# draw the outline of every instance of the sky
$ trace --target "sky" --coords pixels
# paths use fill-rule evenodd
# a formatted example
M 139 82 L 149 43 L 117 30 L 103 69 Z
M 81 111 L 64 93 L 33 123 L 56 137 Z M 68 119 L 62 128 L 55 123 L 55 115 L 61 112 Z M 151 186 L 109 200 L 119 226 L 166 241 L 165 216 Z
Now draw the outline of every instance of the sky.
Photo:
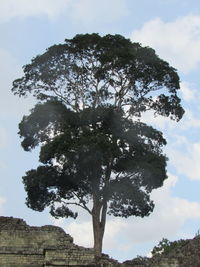
M 12 81 L 23 75 L 22 66 L 29 63 L 33 57 L 44 52 L 51 45 L 63 43 L 65 38 L 72 38 L 79 33 L 120 34 L 131 40 L 153 48 L 159 57 L 169 62 L 171 66 L 177 69 L 181 82 L 181 89 L 179 93 L 185 112 L 183 119 L 178 123 L 162 117 L 153 117 L 151 113 L 145 114 L 143 118 L 144 122 L 162 131 L 167 141 L 165 152 L 169 159 L 167 169 L 169 177 L 161 188 L 153 191 L 151 196 L 155 204 L 154 212 L 148 217 L 143 218 L 129 217 L 128 219 L 108 217 L 104 239 L 103 252 L 120 261 L 131 259 L 139 255 L 148 256 L 154 246 L 163 238 L 171 240 L 193 238 L 200 227 L 200 140 L 199 136 L 200 128 L 200 74 L 200 4 L 199 0 L 79 0 L 0 0 L 0 134 L 0 215 L 22 218 L 30 225 L 43 225 L 52 224 L 60 226 L 73 237 L 76 244 L 92 248 L 92 231 L 91 218 L 81 210 L 77 219 L 56 220 L 49 215 L 48 210 L 41 213 L 29 209 L 25 204 L 26 195 L 21 178 L 27 170 L 38 167 L 38 150 L 30 152 L 23 151 L 18 133 L 18 125 L 24 115 L 28 115 L 30 110 L 36 103 L 32 97 L 20 98 L 11 94 Z

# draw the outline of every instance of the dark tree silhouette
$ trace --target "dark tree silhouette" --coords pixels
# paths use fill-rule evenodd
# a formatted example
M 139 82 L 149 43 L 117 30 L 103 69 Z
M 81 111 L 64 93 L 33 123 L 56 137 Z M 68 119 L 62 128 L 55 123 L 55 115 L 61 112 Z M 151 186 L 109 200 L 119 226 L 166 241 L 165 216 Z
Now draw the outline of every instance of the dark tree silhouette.
M 42 165 L 35 170 L 29 170 L 23 178 L 24 185 L 27 192 L 27 206 L 35 210 L 41 211 L 50 206 L 50 213 L 56 217 L 77 217 L 77 213 L 71 209 L 72 205 L 80 206 L 88 212 L 92 217 L 94 237 L 94 248 L 97 256 L 101 255 L 103 238 L 107 214 L 124 217 L 135 216 L 146 217 L 153 211 L 154 205 L 150 198 L 150 194 L 152 190 L 161 186 L 166 178 L 166 158 L 162 151 L 162 147 L 166 142 L 161 133 L 146 124 L 132 120 L 151 108 L 155 114 L 166 116 L 178 121 L 184 113 L 177 95 L 179 87 L 179 78 L 175 70 L 166 62 L 160 59 L 151 48 L 143 47 L 119 35 L 108 35 L 101 37 L 97 34 L 78 35 L 62 44 L 50 47 L 45 53 L 33 59 L 31 64 L 24 66 L 24 77 L 13 82 L 13 93 L 24 97 L 30 92 L 40 101 L 31 111 L 30 115 L 24 117 L 19 125 L 23 148 L 28 151 L 40 145 L 40 161 Z M 87 204 L 92 202 L 92 208 Z

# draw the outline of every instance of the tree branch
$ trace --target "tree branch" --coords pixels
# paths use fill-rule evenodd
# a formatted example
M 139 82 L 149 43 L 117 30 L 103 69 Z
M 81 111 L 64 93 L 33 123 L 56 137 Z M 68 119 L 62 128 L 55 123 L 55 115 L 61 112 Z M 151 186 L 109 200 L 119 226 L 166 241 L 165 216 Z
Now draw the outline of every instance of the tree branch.
M 92 211 L 86 206 L 88 205 L 86 205 L 84 200 L 78 196 L 78 193 L 77 195 L 74 191 L 73 193 L 75 196 L 75 198 L 76 196 L 81 204 L 82 202 L 82 205 L 77 203 L 78 205 L 86 210 L 87 210 L 90 215 L 92 214 Z
M 62 200 L 61 202 L 65 204 L 66 205 L 75 205 L 80 207 L 84 209 L 90 213 L 91 215 L 92 213 L 91 212 L 86 205 L 82 205 L 78 203 L 74 202 L 66 202 Z
M 103 231 L 105 227 L 106 218 L 107 208 L 107 200 L 106 200 L 102 202 L 104 203 L 103 204 L 101 216 L 101 223 L 100 221 L 102 228 L 103 226 Z

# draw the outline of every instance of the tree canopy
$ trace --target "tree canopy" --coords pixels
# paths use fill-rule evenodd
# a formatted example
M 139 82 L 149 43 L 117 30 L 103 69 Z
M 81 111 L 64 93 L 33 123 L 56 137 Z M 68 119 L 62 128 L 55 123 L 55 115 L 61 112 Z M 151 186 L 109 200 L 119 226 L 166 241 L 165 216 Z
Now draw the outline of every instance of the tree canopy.
M 24 67 L 24 76 L 13 82 L 13 93 L 22 96 L 33 94 L 40 102 L 32 109 L 30 115 L 24 116 L 19 126 L 19 132 L 24 150 L 29 151 L 40 145 L 40 152 L 39 159 L 41 164 L 37 169 L 29 170 L 23 178 L 24 185 L 27 192 L 26 204 L 31 208 L 38 211 L 43 211 L 46 207 L 50 207 L 50 213 L 56 217 L 69 217 L 76 218 L 77 214 L 72 205 L 80 206 L 92 215 L 95 253 L 99 256 L 102 250 L 102 244 L 107 214 L 123 217 L 136 216 L 145 217 L 153 211 L 154 205 L 150 197 L 151 191 L 161 186 L 166 178 L 166 158 L 161 149 L 166 143 L 162 133 L 138 120 L 133 121 L 145 111 L 153 110 L 155 114 L 167 116 L 175 120 L 180 120 L 184 112 L 177 94 L 179 87 L 179 78 L 175 69 L 156 55 L 154 50 L 131 41 L 119 35 L 108 35 L 101 37 L 97 34 L 76 35 L 72 40 L 66 39 L 64 44 L 51 46 L 43 55 L 35 57 L 32 62 Z
M 124 109 L 130 115 L 138 116 L 145 111 L 151 109 L 157 114 L 168 116 L 173 119 L 178 120 L 183 116 L 183 110 L 180 104 L 180 99 L 177 95 L 177 91 L 180 87 L 179 82 L 179 78 L 175 69 L 156 55 L 154 50 L 148 47 L 143 47 L 138 43 L 134 43 L 120 35 L 107 35 L 102 37 L 97 34 L 87 34 L 83 35 L 77 35 L 72 39 L 66 39 L 64 44 L 55 45 L 47 49 L 45 53 L 34 58 L 30 64 L 24 66 L 24 77 L 14 81 L 12 91 L 20 96 L 25 96 L 31 92 L 38 100 L 43 101 L 54 97 L 64 103 L 69 108 L 75 111 L 79 111 L 85 108 L 95 108 L 101 106 L 107 106 L 111 105 L 120 109 Z
M 22 145 L 26 152 L 41 144 L 39 159 L 42 164 L 36 169 L 27 172 L 23 179 L 27 196 L 26 203 L 28 207 L 38 211 L 43 211 L 46 207 L 50 207 L 50 213 L 55 217 L 69 217 L 76 218 L 78 214 L 72 209 L 72 205 L 80 206 L 96 219 L 104 233 L 106 214 L 123 217 L 135 216 L 146 217 L 153 211 L 154 205 L 149 195 L 152 190 L 161 186 L 166 178 L 166 157 L 162 153 L 162 147 L 166 142 L 162 135 L 162 133 L 143 123 L 125 118 L 122 112 L 117 111 L 111 107 L 99 107 L 94 110 L 90 108 L 85 109 L 79 112 L 71 111 L 61 102 L 50 100 L 44 103 L 36 105 L 29 115 L 24 117 L 19 126 L 19 134 L 23 138 Z M 87 205 L 93 200 L 93 208 Z
M 149 198 L 148 193 L 153 189 L 161 186 L 166 176 L 165 172 L 166 158 L 162 153 L 161 148 L 166 142 L 161 133 L 151 127 L 139 122 L 133 122 L 123 117 L 120 112 L 116 112 L 111 108 L 98 108 L 94 111 L 90 109 L 86 109 L 78 113 L 65 108 L 64 104 L 57 102 L 49 101 L 44 104 L 39 104 L 32 110 L 31 115 L 25 116 L 19 126 L 20 130 L 19 134 L 24 138 L 22 145 L 25 150 L 29 150 L 42 143 L 39 160 L 45 165 L 39 166 L 37 170 L 30 170 L 24 178 L 25 185 L 28 195 L 27 203 L 32 208 L 41 211 L 46 206 L 54 206 L 54 202 L 62 202 L 63 199 L 68 199 L 78 198 L 81 205 L 88 210 L 85 205 L 92 196 L 94 190 L 98 191 L 98 198 L 101 202 L 105 200 L 109 201 L 109 213 L 118 216 L 127 217 L 131 215 L 142 216 L 149 214 L 153 207 L 152 203 Z M 63 216 L 69 216 L 76 217 L 76 214 L 68 210 L 63 210 Z M 52 207 L 52 213 L 57 211 Z M 61 211 L 59 207 L 57 210 Z

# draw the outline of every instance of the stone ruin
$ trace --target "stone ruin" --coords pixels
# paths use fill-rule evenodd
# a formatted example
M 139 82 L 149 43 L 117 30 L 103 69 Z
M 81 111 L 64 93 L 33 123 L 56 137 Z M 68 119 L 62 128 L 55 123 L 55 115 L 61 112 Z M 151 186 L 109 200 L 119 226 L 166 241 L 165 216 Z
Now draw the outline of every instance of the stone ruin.
M 195 238 L 186 240 L 186 242 L 168 253 L 167 255 L 159 256 L 161 257 L 158 256 L 153 259 L 152 258 L 152 263 L 148 266 L 153 267 L 200 267 L 200 236 L 196 236 Z
M 200 235 L 199 235 L 194 238 L 185 240 L 184 243 L 173 249 L 167 253 L 161 254 L 159 256 L 159 254 L 151 258 L 146 258 L 146 262 L 144 263 L 137 263 L 137 258 L 129 261 L 124 262 L 123 267 L 200 267 Z
M 60 227 L 52 226 L 33 227 L 26 224 L 25 220 L 11 217 L 0 217 L 0 267 L 26 267 L 30 266 L 39 267 L 49 266 L 47 267 L 64 266 L 95 266 L 95 262 L 93 250 L 74 245 L 72 237 L 64 232 Z
M 78 267 L 92 267 L 96 266 L 96 263 L 93 249 L 88 249 L 75 245 L 71 236 L 65 233 L 62 228 L 55 226 L 51 226 L 34 227 L 27 225 L 25 221 L 19 218 L 7 217 L 0 217 L 0 267 L 65 267 L 69 266 Z M 114 260 L 110 259 L 107 255 L 103 255 L 97 266 L 103 267 L 200 267 L 200 235 L 199 235 L 193 239 L 189 239 L 184 242 L 184 245 L 176 248 L 166 255 L 158 255 L 152 258 L 147 259 L 146 263 L 137 262 L 138 259 L 127 261 L 121 264 Z

